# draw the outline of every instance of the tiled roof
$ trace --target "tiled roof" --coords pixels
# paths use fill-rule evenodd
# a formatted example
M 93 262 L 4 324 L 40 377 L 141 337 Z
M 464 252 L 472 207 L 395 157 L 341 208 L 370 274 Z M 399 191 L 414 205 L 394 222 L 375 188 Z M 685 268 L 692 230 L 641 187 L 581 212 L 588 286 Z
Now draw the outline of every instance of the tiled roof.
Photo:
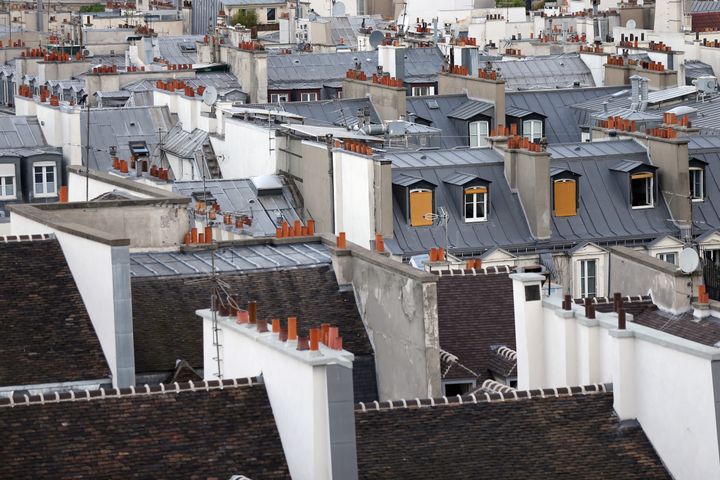
M 109 369 L 97 337 L 59 243 L 54 239 L 4 243 L 0 239 L 0 263 L 2 270 L 0 277 L 0 298 L 2 302 L 2 313 L 0 317 L 0 386 L 13 386 L 86 380 L 108 379 Z
M 477 374 L 478 384 L 491 377 L 489 373 L 491 352 L 490 347 L 499 343 L 515 349 L 515 330 L 512 280 L 507 273 L 481 273 L 476 275 L 457 275 L 440 277 L 437 285 L 439 334 L 440 348 L 459 358 L 458 362 Z M 470 378 L 474 376 L 461 366 L 454 365 L 447 372 L 445 378 Z M 446 367 L 440 366 L 444 374 Z
M 5 437 L 0 450 L 3 478 L 218 478 L 227 479 L 239 474 L 256 479 L 289 479 L 289 472 L 265 386 L 254 379 L 226 380 L 221 389 L 218 382 L 192 384 L 177 384 L 170 387 L 138 387 L 134 395 L 129 389 L 104 391 L 76 392 L 74 401 L 69 393 L 31 398 L 29 405 L 9 406 L 10 399 L 0 399 L 0 428 Z M 23 398 L 15 398 L 14 402 L 24 402 Z
M 298 335 L 306 335 L 309 328 L 325 323 L 338 326 L 343 340 L 343 347 L 357 356 L 372 355 L 373 351 L 357 308 L 353 292 L 340 292 L 332 266 L 322 266 L 311 268 L 294 268 L 285 270 L 253 273 L 245 275 L 221 274 L 223 281 L 230 285 L 230 293 L 239 295 L 241 307 L 251 300 L 257 301 L 259 318 L 285 320 L 290 316 L 298 316 Z M 136 369 L 138 373 L 162 372 L 174 369 L 178 358 L 187 360 L 192 367 L 201 368 L 203 364 L 203 332 L 202 321 L 194 311 L 210 307 L 210 278 L 204 277 L 175 276 L 162 278 L 132 278 L 132 288 Z
M 559 395 L 552 390 L 532 391 L 532 399 L 527 398 L 528 392 L 516 392 L 520 400 L 514 400 L 512 395 L 502 398 L 499 393 L 477 394 L 475 404 L 471 397 L 464 397 L 460 406 L 456 397 L 441 399 L 422 401 L 419 409 L 414 400 L 403 402 L 395 401 L 391 410 L 387 402 L 380 402 L 379 412 L 371 405 L 355 410 L 359 479 L 391 479 L 435 478 L 447 480 L 473 478 L 490 478 L 497 480 L 574 478 L 591 479 L 667 479 L 671 478 L 638 423 L 621 425 L 613 411 L 613 398 L 611 393 L 581 394 L 594 388 L 572 387 L 572 397 L 562 388 Z
M 648 327 L 682 338 L 705 345 L 713 346 L 720 341 L 720 321 L 714 317 L 710 317 L 702 320 L 694 319 L 692 312 L 687 312 L 680 314 L 673 314 L 659 310 L 655 308 L 650 308 L 633 317 L 633 322 Z
M 491 354 L 488 363 L 488 368 L 491 373 L 506 377 L 517 375 L 517 362 L 516 353 L 514 350 L 510 350 L 504 345 L 494 345 L 490 347 Z

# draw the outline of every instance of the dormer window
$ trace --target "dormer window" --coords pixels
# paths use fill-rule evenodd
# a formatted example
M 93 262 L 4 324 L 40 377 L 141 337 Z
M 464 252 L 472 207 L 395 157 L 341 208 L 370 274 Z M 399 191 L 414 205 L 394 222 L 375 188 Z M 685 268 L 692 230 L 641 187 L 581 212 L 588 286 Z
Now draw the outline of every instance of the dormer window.
M 471 187 L 464 190 L 465 204 L 465 222 L 478 222 L 487 220 L 487 187 Z
M 475 121 L 469 123 L 470 148 L 485 148 L 489 146 L 488 136 L 489 134 L 489 121 Z
M 433 194 L 432 190 L 426 189 L 412 189 L 410 192 L 410 212 L 411 226 L 417 227 L 420 226 L 430 226 L 433 222 L 431 216 L 433 212 Z
M 523 121 L 523 136 L 528 138 L 532 142 L 540 141 L 543 136 L 543 123 L 541 120 L 534 119 Z
M 704 174 L 707 163 L 697 158 L 691 158 L 689 168 L 690 196 L 693 202 L 702 202 L 705 198 L 705 179 Z
M 633 208 L 649 208 L 654 206 L 654 183 L 655 177 L 654 173 L 648 172 L 643 172 L 641 173 L 636 173 L 631 175 L 631 204 Z
M 434 195 L 436 186 L 435 184 L 422 178 L 415 177 L 401 173 L 397 173 L 393 175 L 393 192 L 404 214 L 412 227 L 432 226 L 435 201 Z
M 551 174 L 553 198 L 553 212 L 556 217 L 568 217 L 577 215 L 578 203 L 578 183 L 580 175 L 567 169 L 559 167 L 552 167 L 550 173 Z

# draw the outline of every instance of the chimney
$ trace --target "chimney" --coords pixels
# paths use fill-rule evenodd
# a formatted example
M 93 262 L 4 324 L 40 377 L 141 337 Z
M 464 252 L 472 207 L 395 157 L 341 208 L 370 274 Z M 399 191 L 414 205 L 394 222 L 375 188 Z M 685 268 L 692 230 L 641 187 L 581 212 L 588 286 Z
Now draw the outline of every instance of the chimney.
M 673 221 L 680 226 L 688 226 L 691 221 L 691 206 L 689 186 L 689 165 L 688 138 L 664 138 L 648 134 L 647 139 L 648 154 L 653 165 L 659 166 L 658 175 L 659 188 L 671 214 Z
M 466 93 L 470 97 L 489 102 L 494 104 L 494 120 L 493 129 L 505 123 L 505 82 L 496 71 L 489 68 L 479 68 L 478 71 L 469 71 L 469 75 L 464 75 L 452 72 L 453 65 L 450 72 L 441 72 L 438 78 L 438 95 Z
M 545 151 L 532 151 L 526 148 L 516 149 L 515 187 L 518 194 L 532 235 L 537 239 L 548 239 L 551 235 L 550 174 L 550 154 Z
M 545 387 L 544 317 L 541 290 L 545 277 L 537 273 L 516 273 L 510 275 L 513 283 L 514 310 L 517 353 L 517 368 L 518 390 L 525 390 Z
M 382 67 L 383 72 L 388 73 L 391 77 L 403 80 L 405 76 L 405 61 L 406 49 L 402 47 L 398 47 L 390 45 L 380 45 L 378 48 L 378 66 Z
M 631 85 L 631 104 L 630 108 L 634 111 L 638 111 L 640 106 L 640 85 L 641 77 L 637 75 L 633 75 L 630 79 Z
M 358 479 L 354 411 L 353 376 L 353 354 L 342 349 L 342 340 L 337 329 L 328 326 L 310 329 L 310 345 L 306 337 L 297 337 L 302 322 L 295 317 L 289 317 L 286 325 L 273 321 L 273 332 L 249 323 L 238 323 L 234 315 L 213 317 L 211 310 L 200 310 L 196 312 L 203 319 L 205 380 L 217 380 L 216 372 L 226 379 L 262 376 L 272 408 L 292 479 L 305 480 Z M 257 322 L 261 327 L 267 323 L 264 319 L 258 317 Z M 222 339 L 221 345 L 217 346 L 217 337 Z M 257 314 L 254 306 L 249 314 Z
M 633 332 L 624 328 L 617 328 L 608 330 L 608 332 L 613 341 L 611 370 L 613 387 L 613 407 L 620 420 L 636 419 L 636 397 L 635 393 L 636 381 L 634 373 L 635 367 L 634 337 Z M 625 327 L 625 312 L 622 308 L 618 313 L 618 327 Z

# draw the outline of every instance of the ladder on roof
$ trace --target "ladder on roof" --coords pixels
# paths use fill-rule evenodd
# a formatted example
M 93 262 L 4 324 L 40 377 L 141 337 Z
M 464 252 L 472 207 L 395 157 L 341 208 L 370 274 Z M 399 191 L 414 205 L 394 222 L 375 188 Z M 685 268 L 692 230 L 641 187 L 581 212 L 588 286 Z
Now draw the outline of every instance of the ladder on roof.
M 212 318 L 213 346 L 215 349 L 215 356 L 211 359 L 216 362 L 217 370 L 214 375 L 218 380 L 222 380 L 223 377 L 222 372 L 222 346 L 221 339 L 223 332 L 223 330 L 219 328 L 217 320 L 217 310 L 213 305 Z

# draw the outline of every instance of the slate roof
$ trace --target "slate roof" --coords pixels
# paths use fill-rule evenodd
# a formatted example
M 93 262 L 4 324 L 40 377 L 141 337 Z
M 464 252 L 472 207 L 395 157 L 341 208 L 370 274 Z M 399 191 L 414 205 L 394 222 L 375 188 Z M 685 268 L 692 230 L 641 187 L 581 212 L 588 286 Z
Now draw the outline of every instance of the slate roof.
M 490 347 L 497 344 L 503 344 L 514 350 L 515 346 L 515 327 L 512 282 L 507 273 L 483 273 L 475 275 L 457 275 L 440 277 L 437 284 L 438 312 L 438 324 L 440 348 L 458 357 L 458 362 L 476 373 L 477 377 L 457 365 L 451 367 L 443 378 L 477 378 L 478 385 L 484 380 L 492 377 L 489 370 L 492 354 Z M 441 366 L 441 371 L 445 373 L 445 368 Z
M 40 126 L 37 117 L 10 116 L 0 116 L 0 150 L 7 149 L 22 149 L 26 148 L 33 149 L 46 147 L 47 145 Z
M 704 0 L 693 0 L 690 2 L 690 13 L 718 12 L 720 12 L 720 1 Z
M 116 391 L 108 391 L 103 399 L 100 391 L 91 391 L 89 402 L 82 392 L 82 398 L 71 400 L 69 394 L 62 394 L 59 404 L 33 397 L 30 405 L 9 406 L 9 399 L 0 399 L 0 428 L 5 434 L 5 440 L 0 447 L 3 476 L 7 478 L 87 478 L 107 479 L 131 477 L 154 478 L 226 478 L 239 474 L 258 479 L 289 479 L 289 472 L 265 386 L 253 378 L 251 387 L 246 380 L 224 380 L 224 388 L 218 388 L 218 382 L 208 382 L 208 389 L 201 383 L 194 392 L 188 384 L 179 384 L 180 392 L 173 390 L 163 394 L 159 385 L 152 386 L 150 395 L 141 387 L 132 395 L 129 389 L 123 389 L 118 397 Z
M 662 311 L 656 308 L 648 308 L 634 317 L 632 322 L 660 331 L 701 344 L 709 346 L 715 346 L 720 340 L 720 321 L 713 317 L 700 320 L 694 319 L 692 312 L 687 312 L 680 314 L 673 314 Z
M 122 159 L 130 159 L 129 142 L 145 141 L 152 161 L 156 161 L 159 157 L 160 135 L 165 136 L 172 129 L 173 123 L 167 106 L 157 107 L 94 108 L 90 110 L 90 168 L 102 171 L 108 171 L 113 167 L 110 152 L 111 145 L 117 147 L 117 156 Z M 86 146 L 87 130 L 87 111 L 83 108 L 80 119 L 81 131 L 81 144 Z M 83 162 L 86 163 L 86 150 L 82 147 Z
M 298 316 L 298 335 L 307 335 L 309 328 L 325 323 L 337 325 L 343 338 L 343 347 L 357 356 L 372 356 L 373 352 L 352 292 L 341 292 L 331 265 L 311 268 L 294 268 L 278 271 L 255 272 L 248 274 L 222 274 L 222 279 L 230 285 L 230 293 L 239 295 L 241 306 L 252 300 L 257 301 L 259 318 L 284 320 L 291 316 Z M 209 308 L 210 302 L 210 281 L 208 277 L 182 276 L 155 278 L 133 277 L 131 281 L 133 306 L 136 369 L 138 373 L 162 372 L 174 369 L 177 358 L 187 360 L 192 367 L 203 368 L 202 321 L 196 314 L 196 310 Z M 354 368 L 354 375 L 363 376 L 367 382 L 367 373 L 360 368 Z M 366 390 L 356 386 L 356 396 L 367 394 Z
M 173 64 L 194 64 L 198 63 L 198 58 L 197 51 L 187 51 L 182 48 L 183 44 L 196 48 L 195 42 L 202 41 L 203 35 L 195 35 L 175 36 L 161 35 L 156 37 L 143 37 L 143 42 L 141 48 L 145 49 L 147 62 L 152 62 L 153 58 L 158 57 L 162 58 Z
M 526 57 L 520 60 L 510 60 L 490 61 L 494 69 L 499 69 L 508 90 L 549 89 L 573 87 L 574 83 L 579 82 L 580 87 L 591 87 L 595 85 L 590 69 L 581 59 L 578 53 L 558 55 Z
M 56 239 L 39 239 L 28 241 L 4 243 L 4 238 L 0 243 L 0 263 L 2 270 L 0 277 L 0 297 L 2 301 L 2 313 L 0 323 L 0 386 L 11 386 L 108 379 L 109 369 L 96 334 L 59 243 Z
M 507 347 L 507 345 L 492 345 L 490 348 L 490 356 L 488 362 L 488 368 L 491 374 L 496 374 L 506 378 L 518 375 L 517 374 L 517 359 L 512 359 L 507 355 L 500 352 L 500 347 Z
M 295 220 L 300 220 L 296 204 L 288 187 L 283 185 L 282 194 L 274 194 L 258 195 L 253 188 L 251 179 L 216 179 L 205 181 L 205 190 L 203 190 L 203 181 L 190 181 L 174 182 L 173 191 L 185 196 L 191 196 L 193 207 L 198 199 L 202 200 L 202 193 L 206 192 L 217 200 L 223 211 L 246 215 L 252 218 L 252 225 L 245 228 L 250 234 L 258 236 L 276 236 L 276 226 L 281 226 L 283 219 L 292 224 Z M 192 194 L 199 194 L 197 198 Z
M 435 205 L 445 207 L 450 216 L 448 227 L 449 239 L 453 253 L 477 255 L 497 245 L 511 252 L 527 249 L 566 249 L 585 241 L 594 241 L 606 244 L 652 240 L 662 234 L 677 233 L 669 221 L 670 214 L 664 201 L 657 201 L 655 207 L 648 209 L 632 209 L 623 186 L 626 179 L 625 174 L 610 170 L 621 161 L 635 161 L 650 165 L 644 148 L 631 140 L 555 145 L 549 147 L 552 167 L 570 170 L 580 175 L 578 215 L 571 217 L 551 217 L 552 236 L 547 242 L 535 242 L 530 234 L 518 196 L 510 191 L 504 173 L 503 158 L 491 149 L 464 149 L 391 153 L 386 153 L 385 158 L 393 162 L 393 176 L 400 174 L 425 180 L 436 185 Z M 479 177 L 491 182 L 488 221 L 465 223 L 457 194 L 443 184 L 442 179 L 453 173 L 462 173 Z M 445 243 L 444 229 L 438 226 L 426 227 L 411 227 L 400 209 L 398 196 L 394 195 L 394 238 L 386 241 L 388 248 L 395 253 L 407 255 L 426 253 L 429 249 Z
M 359 409 L 355 413 L 359 479 L 440 478 L 449 480 L 471 478 L 491 478 L 498 480 L 561 478 L 603 479 L 612 478 L 635 479 L 667 479 L 671 478 L 638 423 L 622 426 L 613 412 L 613 398 L 611 393 L 580 394 L 580 387 L 574 387 L 574 395 L 557 395 L 551 390 L 545 390 L 547 398 L 542 398 L 539 391 L 532 391 L 532 399 L 527 399 L 527 392 L 517 392 L 521 399 L 513 401 L 512 396 L 501 401 L 499 394 L 488 394 L 492 401 L 483 400 L 485 395 L 478 395 L 477 404 L 467 395 L 460 406 L 456 397 L 447 399 L 453 404 L 444 405 L 444 399 L 436 399 L 434 408 L 425 400 L 421 409 L 413 406 L 404 409 L 401 402 L 394 402 L 394 409 L 387 408 L 387 402 L 380 402 L 380 412 L 368 404 L 366 413 Z
M 178 123 L 171 129 L 163 139 L 162 150 L 170 153 L 180 158 L 187 159 L 194 159 L 194 153 L 201 148 L 208 140 L 209 132 L 200 129 L 196 129 L 191 132 L 184 131 L 182 126 Z
M 274 111 L 280 108 L 284 112 L 302 116 L 306 119 L 305 124 L 310 124 L 344 126 L 353 126 L 359 124 L 358 113 L 360 109 L 367 109 L 370 115 L 370 122 L 374 124 L 382 123 L 372 102 L 367 98 L 360 98 L 356 99 L 345 99 L 325 100 L 309 102 L 284 102 L 279 106 L 275 104 L 251 104 L 242 106 L 249 108 L 256 108 Z
M 286 55 L 272 54 L 268 56 L 268 90 L 318 89 L 324 86 L 341 87 L 342 81 L 345 77 L 348 70 L 355 67 L 355 63 L 360 61 L 362 70 L 369 76 L 377 72 L 377 51 L 365 52 L 305 53 L 297 53 Z M 422 82 L 432 83 L 436 81 L 444 60 L 443 56 L 439 49 L 435 47 L 429 48 L 412 48 L 406 49 L 405 71 L 405 81 L 409 83 Z

